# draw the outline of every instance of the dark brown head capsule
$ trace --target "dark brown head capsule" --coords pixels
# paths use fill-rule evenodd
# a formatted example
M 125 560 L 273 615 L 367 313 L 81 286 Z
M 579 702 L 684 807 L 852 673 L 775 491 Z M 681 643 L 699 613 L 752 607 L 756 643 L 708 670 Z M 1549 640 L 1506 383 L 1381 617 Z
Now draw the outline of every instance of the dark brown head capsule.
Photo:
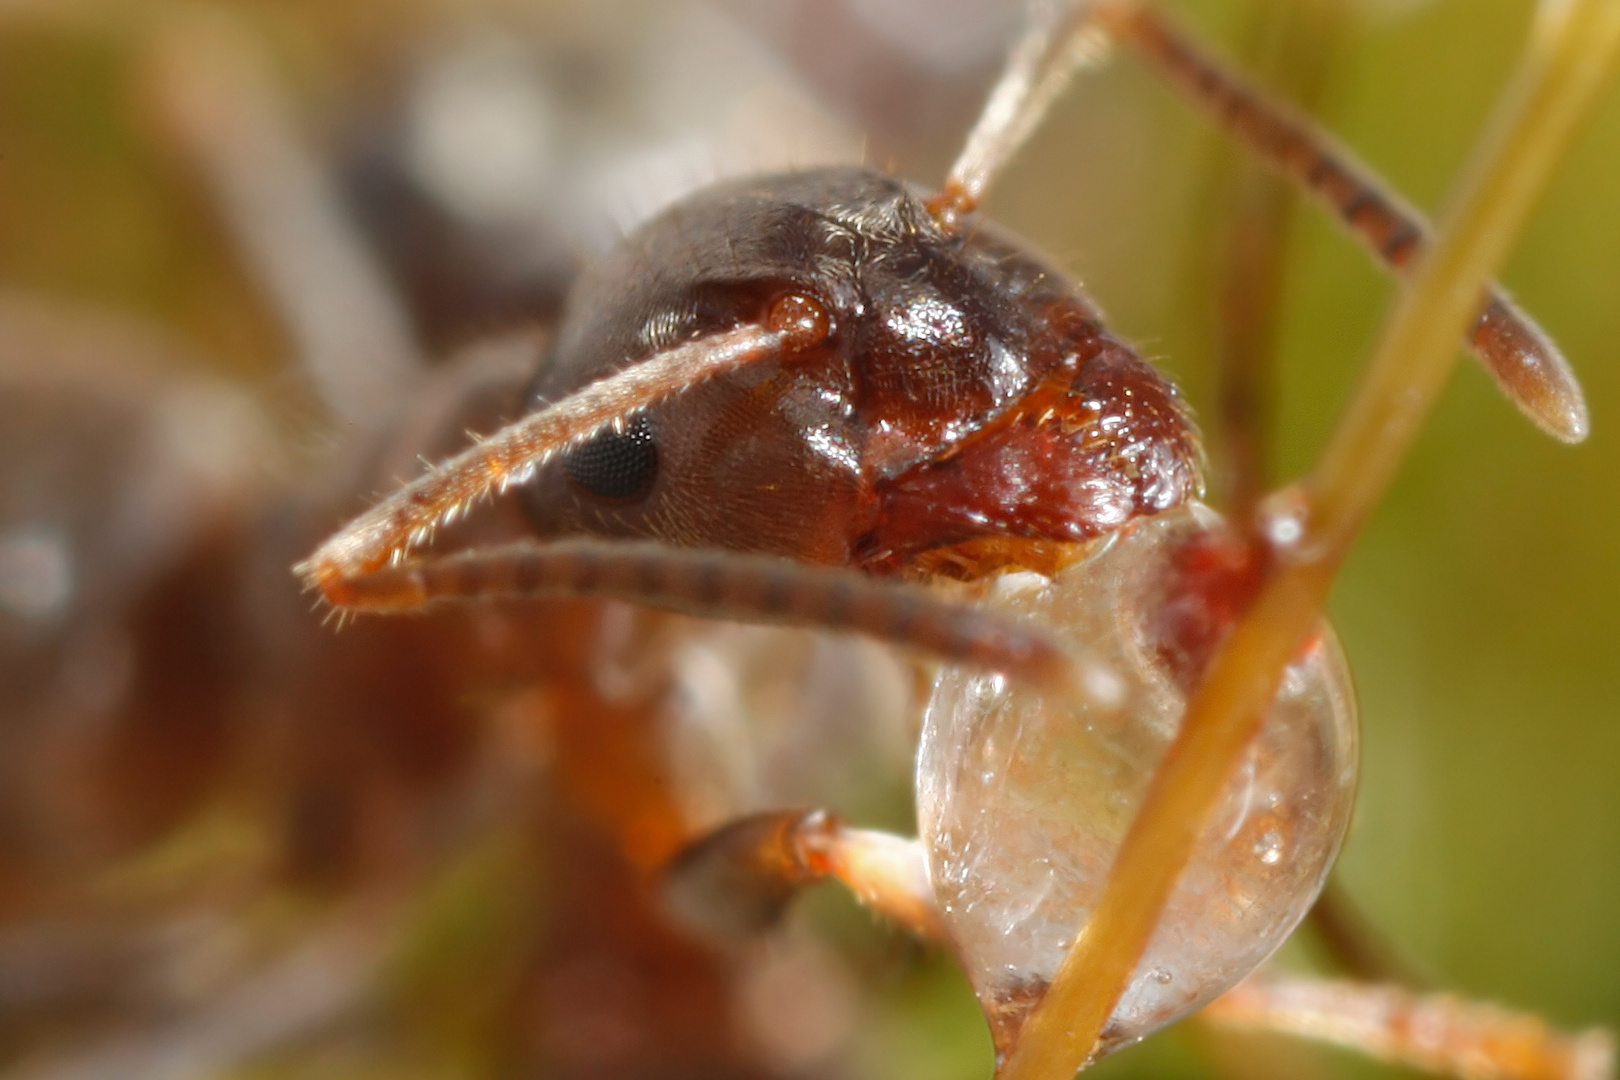
M 939 572 L 970 578 L 1007 565 L 1049 566 L 1054 545 L 1087 539 L 1187 499 L 1200 485 L 1198 437 L 1172 385 L 1104 329 L 1096 311 L 1066 277 L 1006 235 L 982 224 L 959 232 L 943 231 L 919 198 L 895 179 L 856 169 L 827 169 L 724 183 L 696 194 L 650 221 L 584 276 L 571 298 L 551 362 L 533 384 L 534 402 L 551 401 L 662 348 L 751 322 L 786 333 L 786 355 L 678 394 L 546 468 L 526 492 L 530 516 L 545 534 L 584 532 L 784 555 L 816 563 L 857 565 L 875 572 Z

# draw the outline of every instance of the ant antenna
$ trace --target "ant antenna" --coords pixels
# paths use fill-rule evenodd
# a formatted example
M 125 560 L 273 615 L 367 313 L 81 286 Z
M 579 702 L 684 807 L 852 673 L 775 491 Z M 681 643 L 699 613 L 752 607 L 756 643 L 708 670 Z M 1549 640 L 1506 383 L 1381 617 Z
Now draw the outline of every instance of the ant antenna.
M 947 234 L 959 231 L 961 220 L 980 205 L 989 186 L 1042 120 L 1054 99 L 1077 70 L 1105 60 L 1110 42 L 1129 49 L 1149 69 L 1248 150 L 1321 203 L 1385 268 L 1404 275 L 1430 245 L 1431 231 L 1426 220 L 1365 165 L 1309 120 L 1271 99 L 1209 55 L 1152 5 L 1129 0 L 1038 0 L 1032 6 L 1029 29 L 1013 47 L 1006 66 L 940 193 L 928 202 L 929 210 Z M 1478 317 L 1467 332 L 1466 344 L 1511 402 L 1542 430 L 1563 442 L 1581 442 L 1590 429 L 1583 392 L 1568 362 L 1547 334 L 1495 284 L 1487 285 Z
M 1094 17 L 1095 0 L 1039 0 L 1031 5 L 1025 34 L 1012 48 L 1005 67 L 949 173 L 940 194 L 928 202 L 930 212 L 948 233 L 958 230 L 961 219 L 979 206 L 989 185 L 1038 126 L 1053 101 L 1080 67 L 1098 64 L 1106 58 L 1108 40 Z
M 318 587 L 335 606 L 347 607 L 347 583 L 388 563 L 401 561 L 410 549 L 426 544 L 436 527 L 452 523 L 479 501 L 529 481 L 542 464 L 627 418 L 690 387 L 752 363 L 812 345 L 818 328 L 785 323 L 773 317 L 770 326 L 750 323 L 658 352 L 504 428 L 396 492 L 351 522 L 293 569 L 308 585 Z
M 728 551 L 672 548 L 666 544 L 578 538 L 542 543 L 531 541 L 455 553 L 357 575 L 340 583 L 344 609 L 385 613 L 417 611 L 433 603 L 546 596 L 610 598 L 696 617 L 856 633 L 949 663 L 993 671 L 1065 701 L 1085 700 L 1109 709 L 1123 706 L 1123 683 L 1108 663 L 1061 642 L 1039 624 L 1001 617 L 921 587 L 874 578 L 850 569 L 807 565 L 789 559 Z
M 1133 2 L 1097 3 L 1096 19 L 1119 46 L 1130 49 L 1147 67 L 1246 149 L 1319 202 L 1378 262 L 1397 274 L 1408 273 L 1432 241 L 1432 230 L 1422 216 L 1360 160 L 1310 120 L 1256 88 L 1207 53 L 1169 18 L 1151 6 Z M 1581 387 L 1566 359 L 1547 334 L 1493 282 L 1487 285 L 1479 315 L 1467 333 L 1466 344 L 1504 393 L 1533 423 L 1561 442 L 1580 442 L 1589 432 L 1589 418 Z

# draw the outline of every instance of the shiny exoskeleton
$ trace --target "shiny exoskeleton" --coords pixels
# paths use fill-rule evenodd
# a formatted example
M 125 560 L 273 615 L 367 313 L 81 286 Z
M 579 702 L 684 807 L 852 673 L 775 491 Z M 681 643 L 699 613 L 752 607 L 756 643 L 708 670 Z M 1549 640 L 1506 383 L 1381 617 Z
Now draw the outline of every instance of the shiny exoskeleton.
M 650 407 L 638 422 L 570 453 L 565 467 L 544 470 L 525 492 L 529 515 L 541 532 L 653 538 L 682 546 L 747 550 L 878 572 L 925 571 L 969 578 L 1007 565 L 1049 566 L 1053 544 L 1081 541 L 1181 502 L 1200 487 L 1198 436 L 1172 384 L 1103 328 L 1098 312 L 1067 278 L 1009 235 L 982 223 L 960 232 L 946 230 L 905 183 L 864 170 L 826 169 L 728 182 L 703 190 L 650 221 L 586 274 L 571 297 L 551 361 L 532 386 L 535 403 L 549 402 L 660 350 L 748 322 L 761 322 L 784 295 L 799 298 L 826 318 L 825 340 L 805 353 L 759 363 Z

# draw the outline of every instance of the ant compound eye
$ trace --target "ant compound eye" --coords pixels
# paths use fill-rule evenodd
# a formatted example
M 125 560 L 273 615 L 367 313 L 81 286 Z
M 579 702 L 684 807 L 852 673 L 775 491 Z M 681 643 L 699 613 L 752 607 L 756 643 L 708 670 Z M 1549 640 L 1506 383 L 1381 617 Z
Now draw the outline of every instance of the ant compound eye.
M 827 339 L 832 331 L 831 317 L 823 305 L 813 298 L 800 293 L 787 293 L 774 300 L 767 313 L 766 324 L 768 329 L 784 335 L 784 346 L 791 351 L 799 351 L 815 347 Z
M 658 464 L 657 445 L 645 418 L 638 418 L 620 431 L 607 431 L 570 451 L 564 457 L 563 466 L 570 480 L 588 493 L 604 499 L 627 500 L 638 498 L 648 492 L 657 476 Z

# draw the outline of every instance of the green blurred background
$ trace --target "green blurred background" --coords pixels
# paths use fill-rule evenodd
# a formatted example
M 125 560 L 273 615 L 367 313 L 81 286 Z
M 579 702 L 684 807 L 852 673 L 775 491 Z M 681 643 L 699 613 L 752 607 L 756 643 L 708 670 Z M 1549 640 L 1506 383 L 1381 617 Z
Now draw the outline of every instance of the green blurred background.
M 1558 446 L 1523 421 L 1473 365 L 1464 366 L 1343 576 L 1332 606 L 1361 691 L 1365 779 L 1340 874 L 1344 887 L 1413 966 L 1455 991 L 1535 1011 L 1566 1027 L 1620 1023 L 1620 363 L 1620 93 L 1611 91 L 1559 174 L 1502 280 L 1563 346 L 1585 381 L 1594 434 L 1579 447 Z M 0 4 L 0 287 L 73 299 L 158 320 L 292 418 L 284 339 L 239 264 L 193 174 L 166 145 L 146 99 L 141 41 L 168 9 L 155 4 L 3 0 Z M 1230 152 L 1198 116 L 1125 61 L 1080 80 L 989 202 L 991 213 L 1073 267 L 1121 332 L 1161 359 L 1199 405 L 1209 400 L 1233 186 Z M 1449 0 L 1404 6 L 1276 0 L 1203 0 L 1174 7 L 1227 54 L 1267 53 L 1265 29 L 1293 19 L 1302 57 L 1272 62 L 1283 80 L 1316 82 L 1314 112 L 1420 207 L 1438 205 L 1510 70 L 1531 15 L 1528 0 Z M 318 146 L 338 139 L 404 56 L 460 19 L 517 19 L 533 33 L 586 33 L 607 53 L 661 6 L 366 1 L 269 0 L 233 6 L 268 41 Z M 1354 381 L 1394 288 L 1322 215 L 1307 209 L 1287 234 L 1278 310 L 1274 476 L 1290 478 L 1308 466 Z M 935 1080 L 989 1075 L 988 1044 L 963 985 L 945 963 L 879 947 L 879 999 L 855 1056 L 868 1075 Z M 1303 1062 L 1276 1047 L 1217 1045 L 1199 1033 L 1157 1039 L 1104 1065 L 1108 1075 L 1252 1074 L 1281 1069 L 1368 1070 L 1335 1053 Z M 943 108 L 904 133 L 867 131 L 867 159 L 935 183 L 990 71 L 982 57 L 938 77 Z M 741 5 L 740 25 L 756 29 L 793 78 L 797 61 L 755 6 Z M 882 96 L 825 106 L 844 124 L 871 129 Z M 596 71 L 597 78 L 654 79 L 660 71 L 635 52 Z M 625 122 L 625 141 L 667 136 L 644 118 Z

